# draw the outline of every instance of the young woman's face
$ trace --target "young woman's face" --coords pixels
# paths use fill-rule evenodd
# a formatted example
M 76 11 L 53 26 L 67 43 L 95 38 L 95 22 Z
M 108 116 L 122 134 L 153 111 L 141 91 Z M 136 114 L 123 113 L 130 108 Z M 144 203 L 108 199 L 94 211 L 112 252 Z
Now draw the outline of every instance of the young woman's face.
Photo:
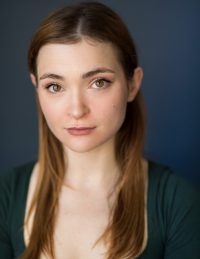
M 113 145 L 115 136 L 124 121 L 126 110 L 127 102 L 133 100 L 139 88 L 139 84 L 133 80 L 128 83 L 126 79 L 120 63 L 118 61 L 116 52 L 112 45 L 108 43 L 102 43 L 83 40 L 75 44 L 49 44 L 42 47 L 39 52 L 37 62 L 37 92 L 41 108 L 51 132 L 61 141 L 67 151 L 69 149 L 78 152 L 86 152 L 101 147 L 105 147 L 108 145 Z M 32 80 L 35 84 L 35 79 L 32 74 Z

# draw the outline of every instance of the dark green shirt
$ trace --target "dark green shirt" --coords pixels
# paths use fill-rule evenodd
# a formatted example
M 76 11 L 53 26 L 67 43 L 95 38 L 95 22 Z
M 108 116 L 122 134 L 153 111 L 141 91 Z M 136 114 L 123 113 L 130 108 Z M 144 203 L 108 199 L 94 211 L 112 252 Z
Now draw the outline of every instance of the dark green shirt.
M 148 243 L 144 253 L 138 258 L 143 259 L 200 259 L 200 194 L 198 189 L 173 173 L 169 168 L 150 161 L 149 160 L 148 185 Z M 0 175 L 0 259 L 18 258 L 25 248 L 23 237 L 23 225 L 28 187 L 30 178 L 34 162 L 18 167 L 7 173 Z

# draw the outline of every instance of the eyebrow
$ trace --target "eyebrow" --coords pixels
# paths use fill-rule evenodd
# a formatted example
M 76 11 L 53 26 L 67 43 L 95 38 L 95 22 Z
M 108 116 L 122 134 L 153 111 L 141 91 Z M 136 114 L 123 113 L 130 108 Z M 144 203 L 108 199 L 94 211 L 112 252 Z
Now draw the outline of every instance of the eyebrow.
M 114 73 L 112 74 L 116 73 L 112 70 L 107 68 L 98 68 L 87 72 L 82 75 L 83 80 L 84 79 L 95 75 L 101 73 Z
M 95 75 L 101 73 L 114 73 L 112 74 L 116 73 L 112 70 L 107 68 L 98 68 L 93 70 L 92 70 L 85 73 L 81 76 L 83 79 L 94 76 Z M 41 80 L 48 78 L 62 80 L 64 80 L 64 77 L 60 75 L 52 73 L 46 73 L 44 74 L 38 79 Z
M 63 76 L 52 73 L 46 73 L 44 74 L 38 79 L 41 80 L 48 78 L 62 80 L 64 80 L 64 77 Z

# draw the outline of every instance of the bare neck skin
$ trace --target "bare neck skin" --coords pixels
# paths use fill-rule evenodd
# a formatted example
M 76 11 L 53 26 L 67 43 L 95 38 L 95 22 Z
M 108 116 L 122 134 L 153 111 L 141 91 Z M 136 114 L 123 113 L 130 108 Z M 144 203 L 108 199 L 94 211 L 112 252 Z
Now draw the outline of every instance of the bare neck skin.
M 81 191 L 87 190 L 91 190 L 107 192 L 112 186 L 116 181 L 119 175 L 119 170 L 115 159 L 114 150 L 114 141 L 110 140 L 108 143 L 104 144 L 104 147 L 98 147 L 94 150 L 82 153 L 78 153 L 71 150 L 65 148 L 66 160 L 66 165 L 67 169 L 65 177 L 64 184 L 71 187 L 73 189 Z

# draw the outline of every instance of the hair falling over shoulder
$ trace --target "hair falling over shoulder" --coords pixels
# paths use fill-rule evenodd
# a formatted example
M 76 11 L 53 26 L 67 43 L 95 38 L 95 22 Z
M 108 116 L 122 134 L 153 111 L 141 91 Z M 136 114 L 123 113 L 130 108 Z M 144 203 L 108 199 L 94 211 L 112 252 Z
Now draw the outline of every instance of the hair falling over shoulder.
M 145 175 L 142 169 L 142 157 L 145 131 L 144 108 L 143 100 L 140 91 L 133 102 L 128 103 L 125 120 L 116 137 L 115 149 L 117 161 L 121 170 L 121 176 L 117 186 L 118 190 L 118 195 L 114 205 L 108 226 L 104 233 L 97 242 L 103 241 L 106 242 L 107 252 L 106 259 L 129 259 L 136 258 L 144 249 L 147 241 L 146 236 L 147 225 L 146 216 L 146 194 Z M 117 49 L 118 57 L 128 81 L 133 75 L 133 71 L 138 65 L 137 55 L 133 41 L 126 27 L 120 17 L 108 7 L 103 4 L 91 1 L 68 6 L 51 13 L 42 23 L 33 37 L 28 54 L 29 71 L 37 77 L 37 58 L 40 48 L 46 44 L 51 43 L 74 43 L 80 41 L 84 36 L 98 41 L 110 42 Z M 22 257 L 24 259 L 32 259 L 39 258 L 42 253 L 48 255 L 48 258 L 55 258 L 54 249 L 54 228 L 56 219 L 59 195 L 66 167 L 62 146 L 61 144 L 51 132 L 48 127 L 38 101 L 39 139 L 39 156 L 38 160 L 40 165 L 38 183 L 28 216 L 29 218 L 34 208 L 34 219 L 31 233 L 29 243 Z

